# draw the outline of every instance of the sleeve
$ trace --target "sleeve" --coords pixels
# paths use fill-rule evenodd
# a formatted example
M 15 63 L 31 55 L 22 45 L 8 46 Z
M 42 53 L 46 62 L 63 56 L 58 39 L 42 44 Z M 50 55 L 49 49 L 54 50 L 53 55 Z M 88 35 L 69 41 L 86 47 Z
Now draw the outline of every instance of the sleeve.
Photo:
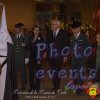
M 91 47 L 91 45 L 89 39 L 87 35 L 86 36 L 84 32 L 84 46 L 85 50 L 87 47 Z
M 29 41 L 29 37 L 25 35 L 24 39 L 25 47 L 25 51 L 24 49 L 25 53 L 25 58 L 29 58 L 30 48 L 30 47 L 29 43 L 30 45 Z

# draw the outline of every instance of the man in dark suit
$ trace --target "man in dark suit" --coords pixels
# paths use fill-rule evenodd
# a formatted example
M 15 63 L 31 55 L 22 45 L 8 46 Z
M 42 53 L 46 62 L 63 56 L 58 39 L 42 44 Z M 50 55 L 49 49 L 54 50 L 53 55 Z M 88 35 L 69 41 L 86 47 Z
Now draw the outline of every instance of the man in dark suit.
M 77 70 L 79 71 L 82 67 L 85 68 L 88 56 L 91 54 L 91 49 L 87 35 L 85 33 L 81 33 L 81 23 L 79 22 L 73 22 L 72 26 L 71 24 L 73 35 L 72 35 L 70 40 L 71 52 L 71 63 L 72 69 Z M 73 73 L 73 77 L 72 78 L 74 79 L 74 83 L 80 85 L 84 84 L 83 83 L 83 80 L 81 76 L 79 74 L 78 77 L 75 77 L 75 73 Z M 81 89 L 77 89 L 76 92 L 77 94 L 81 94 L 82 90 Z
M 60 29 L 60 23 L 61 25 L 60 21 L 55 19 L 56 20 L 52 20 L 51 23 L 51 31 L 48 35 L 47 38 L 47 42 L 50 48 L 49 49 L 50 60 L 51 70 L 55 70 L 55 72 L 52 79 L 53 84 L 53 88 L 52 90 L 56 92 L 57 92 L 58 89 L 60 89 L 60 77 L 59 79 L 58 74 L 61 69 L 62 64 L 64 59 L 67 59 L 67 56 L 62 56 L 61 52 L 64 47 L 68 47 L 69 45 L 69 37 L 68 35 L 64 30 Z M 54 50 L 55 51 L 52 51 L 51 48 Z M 55 49 L 57 50 L 55 50 L 53 49 Z
M 22 89 L 25 89 L 26 79 L 26 69 L 25 64 L 27 64 L 29 59 L 28 60 L 29 56 L 29 43 L 28 36 L 24 34 L 24 25 L 21 23 L 19 23 L 15 25 L 15 33 L 12 37 L 12 38 L 14 45 L 14 49 L 15 63 L 16 72 L 18 73 L 20 71 L 21 72 L 22 84 Z

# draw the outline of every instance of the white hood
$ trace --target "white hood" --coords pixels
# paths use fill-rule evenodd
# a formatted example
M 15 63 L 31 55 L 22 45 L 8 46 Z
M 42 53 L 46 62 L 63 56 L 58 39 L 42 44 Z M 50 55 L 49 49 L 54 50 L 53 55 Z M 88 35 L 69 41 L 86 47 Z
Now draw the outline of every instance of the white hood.
M 7 29 L 6 17 L 5 12 L 5 6 L 3 6 L 2 17 L 1 18 L 0 31 L 0 55 L 5 56 L 7 55 L 7 42 L 10 43 L 12 43 L 12 40 L 10 35 Z

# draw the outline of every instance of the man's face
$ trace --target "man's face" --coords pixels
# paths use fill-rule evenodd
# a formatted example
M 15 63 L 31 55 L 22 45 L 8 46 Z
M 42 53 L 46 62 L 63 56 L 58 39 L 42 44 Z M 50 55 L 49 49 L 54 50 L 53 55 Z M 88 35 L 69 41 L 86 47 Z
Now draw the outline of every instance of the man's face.
M 96 38 L 97 43 L 100 43 L 100 35 L 97 35 Z
M 15 28 L 15 33 L 18 34 L 22 32 L 23 30 L 20 28 Z
M 51 29 L 52 31 L 56 31 L 60 26 L 57 22 L 53 21 L 51 23 Z
M 80 31 L 80 27 L 78 28 L 72 28 L 73 35 L 74 34 L 78 34 Z

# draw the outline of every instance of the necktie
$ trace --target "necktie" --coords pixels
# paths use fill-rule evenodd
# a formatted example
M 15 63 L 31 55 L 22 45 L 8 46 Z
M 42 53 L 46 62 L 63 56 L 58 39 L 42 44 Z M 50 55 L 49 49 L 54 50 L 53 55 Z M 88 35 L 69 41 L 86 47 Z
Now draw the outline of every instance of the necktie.
M 53 37 L 56 38 L 56 32 L 53 32 Z
M 19 33 L 17 36 L 17 39 L 21 38 L 20 37 Z
M 77 40 L 77 35 L 74 35 L 74 39 Z
M 20 37 L 17 38 L 20 38 L 21 34 L 17 35 Z
M 17 35 L 17 40 L 19 37 L 19 35 Z

